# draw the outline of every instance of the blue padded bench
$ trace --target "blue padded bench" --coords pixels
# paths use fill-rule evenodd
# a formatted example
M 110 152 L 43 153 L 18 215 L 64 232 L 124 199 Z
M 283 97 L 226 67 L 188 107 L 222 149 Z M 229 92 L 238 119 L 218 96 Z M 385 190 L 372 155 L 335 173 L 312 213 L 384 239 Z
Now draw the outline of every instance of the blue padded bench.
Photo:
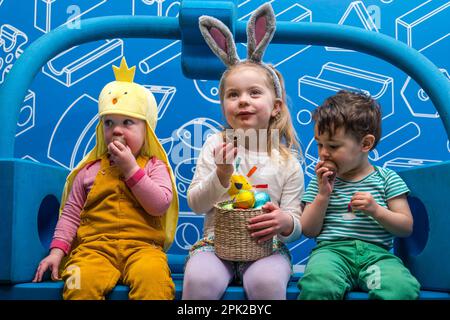
M 224 67 L 201 39 L 198 27 L 198 16 L 204 14 L 219 17 L 235 31 L 236 40 L 245 38 L 245 21 L 236 21 L 237 1 L 214 1 L 213 7 L 209 1 L 183 0 L 178 17 L 134 16 L 114 16 L 83 19 L 83 30 L 62 26 L 44 35 L 25 49 L 0 88 L 0 113 L 3 120 L 0 130 L 0 199 L 2 206 L 0 212 L 0 299 L 61 299 L 62 282 L 25 283 L 45 250 L 43 245 L 48 239 L 40 237 L 49 233 L 51 215 L 46 214 L 45 207 L 59 207 L 58 201 L 67 173 L 61 168 L 14 158 L 15 152 L 15 135 L 20 110 L 30 84 L 46 62 L 71 47 L 92 41 L 111 38 L 147 38 L 176 39 L 182 41 L 182 72 L 190 78 L 203 79 L 218 79 Z M 450 222 L 448 212 L 448 195 L 450 191 L 450 161 L 409 169 L 400 173 L 409 187 L 419 210 L 415 210 L 418 234 L 409 245 L 404 246 L 400 255 L 415 276 L 427 288 L 435 288 L 446 292 L 422 291 L 420 298 L 425 299 L 450 299 L 450 268 L 441 267 L 450 264 L 448 233 Z M 402 70 L 420 85 L 438 111 L 448 136 L 450 137 L 450 82 L 436 66 L 418 51 L 389 36 L 355 27 L 323 23 L 306 23 L 282 22 L 277 24 L 277 33 L 271 43 L 280 43 L 335 46 L 358 51 L 380 58 Z M 176 285 L 177 299 L 181 298 L 184 257 L 170 257 L 170 263 Z M 242 288 L 231 286 L 226 291 L 224 299 L 245 299 Z M 296 299 L 298 292 L 296 283 L 301 274 L 297 274 L 292 277 L 287 290 L 288 299 Z M 127 286 L 117 286 L 110 295 L 110 299 L 127 299 Z M 347 295 L 347 299 L 366 299 L 368 294 L 352 292 Z M 26 201 L 17 201 L 19 195 L 26 195 Z M 40 187 L 36 189 L 32 182 L 38 183 Z
M 39 283 L 24 283 L 12 285 L 6 284 L 0 284 L 0 300 L 62 300 L 63 281 L 46 281 Z M 180 300 L 183 287 L 183 272 L 185 256 L 181 255 L 168 254 L 169 263 L 176 289 L 176 295 L 175 299 Z M 236 286 L 230 285 L 222 298 L 224 300 L 245 300 L 246 296 L 242 286 Z M 301 273 L 293 273 L 287 289 L 287 300 L 296 300 L 300 291 L 297 286 L 297 282 L 302 275 Z M 128 294 L 129 290 L 128 286 L 118 284 L 106 298 L 110 300 L 124 300 L 128 299 Z M 424 300 L 450 300 L 450 293 L 433 291 L 421 291 L 419 299 Z M 346 297 L 347 300 L 368 300 L 368 294 L 364 292 L 349 292 Z

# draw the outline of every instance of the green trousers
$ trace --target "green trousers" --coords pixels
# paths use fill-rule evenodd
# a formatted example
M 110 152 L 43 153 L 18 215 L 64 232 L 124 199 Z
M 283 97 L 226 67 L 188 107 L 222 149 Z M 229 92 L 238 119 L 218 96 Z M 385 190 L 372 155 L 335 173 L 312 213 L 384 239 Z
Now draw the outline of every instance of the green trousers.
M 298 285 L 300 292 L 298 299 L 313 300 L 327 299 L 332 300 L 342 300 L 348 291 L 358 289 L 368 292 L 370 299 L 404 300 L 417 299 L 420 291 L 420 285 L 403 264 L 400 259 L 385 249 L 377 245 L 358 240 L 342 240 L 338 241 L 323 241 L 314 248 L 306 267 L 303 277 L 299 280 Z

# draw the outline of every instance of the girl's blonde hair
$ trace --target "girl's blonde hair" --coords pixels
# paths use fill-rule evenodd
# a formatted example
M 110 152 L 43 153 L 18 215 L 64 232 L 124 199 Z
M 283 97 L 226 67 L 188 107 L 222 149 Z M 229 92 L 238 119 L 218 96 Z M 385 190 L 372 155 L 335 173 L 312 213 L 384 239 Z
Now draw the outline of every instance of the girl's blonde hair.
M 271 155 L 272 145 L 273 147 L 273 138 L 278 137 L 278 141 L 274 141 L 278 144 L 281 156 L 285 159 L 292 155 L 299 159 L 302 155 L 302 154 L 298 136 L 293 126 L 291 117 L 286 100 L 286 92 L 284 84 L 284 79 L 281 73 L 271 65 L 266 64 L 266 67 L 270 68 L 275 72 L 278 77 L 282 93 L 280 111 L 275 117 L 271 117 L 267 131 L 267 140 L 268 154 Z M 222 75 L 219 87 L 219 95 L 222 107 L 224 102 L 225 82 L 226 78 L 236 69 L 243 66 L 253 67 L 264 72 L 268 81 L 267 86 L 273 88 L 274 94 L 275 92 L 274 82 L 270 71 L 258 64 L 247 60 L 228 67 L 226 71 Z M 280 134 L 274 136 L 273 133 L 276 129 Z

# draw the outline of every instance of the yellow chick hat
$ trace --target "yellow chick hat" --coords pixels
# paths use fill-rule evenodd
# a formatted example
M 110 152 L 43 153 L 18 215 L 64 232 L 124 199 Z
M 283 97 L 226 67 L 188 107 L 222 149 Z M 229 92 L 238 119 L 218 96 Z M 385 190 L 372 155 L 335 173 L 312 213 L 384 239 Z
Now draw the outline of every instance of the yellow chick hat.
M 128 68 L 125 58 L 123 57 L 119 68 L 113 65 L 113 69 L 116 80 L 109 83 L 103 88 L 99 96 L 99 121 L 96 128 L 96 144 L 92 150 L 81 160 L 77 167 L 72 170 L 67 179 L 62 198 L 60 212 L 61 212 L 69 194 L 75 177 L 79 170 L 83 168 L 86 164 L 99 159 L 107 152 L 107 148 L 104 138 L 102 116 L 109 114 L 118 114 L 137 118 L 146 121 L 147 133 L 144 145 L 141 150 L 141 155 L 150 157 L 155 156 L 166 164 L 172 181 L 173 198 L 169 208 L 166 213 L 162 218 L 162 225 L 165 231 L 165 237 L 164 248 L 167 252 L 173 242 L 176 230 L 179 209 L 177 192 L 174 175 L 170 165 L 165 151 L 156 136 L 154 132 L 157 122 L 157 103 L 152 93 L 147 88 L 134 82 L 135 66 Z

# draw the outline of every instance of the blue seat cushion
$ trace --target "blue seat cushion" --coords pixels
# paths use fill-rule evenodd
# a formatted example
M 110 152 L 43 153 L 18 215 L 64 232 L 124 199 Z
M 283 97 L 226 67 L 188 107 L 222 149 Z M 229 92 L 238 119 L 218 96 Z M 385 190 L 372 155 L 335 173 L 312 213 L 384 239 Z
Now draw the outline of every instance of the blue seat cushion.
M 0 300 L 58 300 L 62 299 L 63 281 L 45 281 L 40 283 L 26 283 L 11 285 L 4 284 L 0 285 Z M 227 289 L 222 298 L 224 300 L 245 300 L 246 296 L 242 286 L 231 285 Z M 124 300 L 128 299 L 128 294 L 129 290 L 128 286 L 118 284 L 106 298 L 110 300 Z M 450 300 L 450 293 L 433 291 L 421 291 L 418 299 L 425 300 Z M 287 300 L 293 300 L 297 299 L 299 292 L 297 284 L 298 275 L 294 275 L 287 287 Z M 172 274 L 175 285 L 176 293 L 175 299 L 180 300 L 183 287 L 183 274 Z M 349 292 L 346 296 L 346 300 L 368 300 L 368 294 L 364 292 L 358 292 Z
M 45 281 L 38 283 L 24 283 L 12 285 L 10 284 L 0 284 L 0 300 L 58 300 L 62 299 L 63 281 Z M 176 292 L 175 299 L 180 300 L 182 295 L 185 257 L 182 255 L 168 254 L 169 265 L 171 270 Z M 222 298 L 224 300 L 246 300 L 245 292 L 242 286 L 232 284 L 227 289 Z M 301 277 L 303 273 L 297 272 L 292 275 L 287 288 L 287 300 L 296 300 L 300 292 L 297 286 L 297 282 Z M 128 299 L 129 287 L 124 285 L 118 285 L 105 297 L 110 300 L 124 300 Z M 450 293 L 446 292 L 428 291 L 421 291 L 418 299 L 427 300 L 450 300 Z M 345 298 L 348 300 L 368 300 L 368 294 L 364 292 L 358 292 L 354 291 L 347 294 Z

